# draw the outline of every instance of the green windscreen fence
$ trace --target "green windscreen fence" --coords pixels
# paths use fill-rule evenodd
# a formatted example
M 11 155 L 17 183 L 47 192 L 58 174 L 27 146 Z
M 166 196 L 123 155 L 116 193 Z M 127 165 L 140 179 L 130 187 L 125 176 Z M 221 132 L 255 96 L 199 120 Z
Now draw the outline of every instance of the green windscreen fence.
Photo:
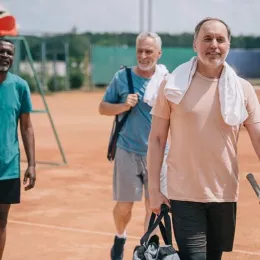
M 92 84 L 97 85 L 107 85 L 111 80 L 115 72 L 120 69 L 120 67 L 124 65 L 128 66 L 132 66 L 136 64 L 136 54 L 135 47 L 118 47 L 92 46 L 91 55 L 91 80 Z M 167 66 L 170 72 L 171 71 L 184 62 L 188 61 L 192 57 L 195 55 L 195 54 L 192 48 L 163 48 L 163 53 L 161 58 L 158 62 Z
M 189 61 L 192 57 L 196 55 L 192 48 L 165 48 L 164 47 L 162 56 L 158 63 L 160 63 L 164 64 L 168 69 L 170 72 L 176 68 L 176 67 L 185 62 Z

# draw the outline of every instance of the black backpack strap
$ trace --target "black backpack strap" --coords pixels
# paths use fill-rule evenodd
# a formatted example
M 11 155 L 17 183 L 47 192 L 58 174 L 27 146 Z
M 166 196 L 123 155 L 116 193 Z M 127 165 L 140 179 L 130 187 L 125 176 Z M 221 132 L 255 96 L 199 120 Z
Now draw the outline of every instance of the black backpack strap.
M 133 83 L 132 79 L 131 68 L 126 67 L 125 70 L 126 68 L 127 77 L 129 92 L 130 94 L 134 94 L 134 90 Z
M 127 78 L 129 92 L 130 94 L 134 94 L 134 90 L 133 83 L 132 79 L 131 68 L 125 67 Z M 121 119 L 122 123 L 122 127 L 125 122 L 128 116 L 131 111 L 132 108 L 126 112 L 123 118 L 124 119 Z M 119 118 L 117 114 L 116 116 L 116 120 L 118 123 L 119 119 L 117 118 Z
M 131 111 L 131 109 L 127 111 L 126 111 L 120 121 L 119 122 L 119 117 L 120 116 L 116 115 L 114 120 L 109 143 L 108 148 L 107 157 L 109 161 L 113 161 L 115 157 L 116 149 L 116 145 L 119 134 L 127 119 Z M 126 70 L 126 74 L 127 78 L 129 92 L 130 94 L 134 94 L 134 90 L 133 85 L 131 70 L 130 68 L 124 67 L 125 68 L 121 68 Z

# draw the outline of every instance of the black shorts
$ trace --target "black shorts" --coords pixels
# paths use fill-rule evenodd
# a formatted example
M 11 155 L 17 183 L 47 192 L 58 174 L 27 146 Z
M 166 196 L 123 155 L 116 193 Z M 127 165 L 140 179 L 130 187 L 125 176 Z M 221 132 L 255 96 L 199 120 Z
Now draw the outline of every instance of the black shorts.
M 227 252 L 232 251 L 234 239 L 236 222 L 236 210 L 237 206 L 235 202 L 215 203 L 202 203 L 181 201 L 171 200 L 171 206 L 173 226 L 175 237 L 180 253 L 183 252 L 185 255 L 190 254 L 211 251 L 218 251 Z
M 0 180 L 0 204 L 15 204 L 20 203 L 20 197 L 21 191 L 20 186 L 21 188 L 21 183 L 20 178 L 14 178 L 16 179 Z

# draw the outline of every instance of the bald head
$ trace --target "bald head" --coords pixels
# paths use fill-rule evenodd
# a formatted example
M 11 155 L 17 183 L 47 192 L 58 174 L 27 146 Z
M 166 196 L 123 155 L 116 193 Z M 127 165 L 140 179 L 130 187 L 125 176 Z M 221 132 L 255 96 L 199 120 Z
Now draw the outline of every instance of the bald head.
M 228 25 L 222 20 L 218 18 L 215 18 L 209 17 L 207 18 L 206 18 L 202 20 L 196 25 L 194 35 L 194 39 L 197 39 L 198 35 L 200 31 L 203 26 L 204 25 L 209 23 L 212 24 L 212 22 L 216 22 L 220 23 L 225 26 L 225 27 L 229 41 L 231 38 L 231 31 Z
M 14 51 L 15 53 L 14 45 L 11 41 L 4 39 L 0 39 L 0 73 L 5 73 L 9 70 L 13 63 L 14 57 Z

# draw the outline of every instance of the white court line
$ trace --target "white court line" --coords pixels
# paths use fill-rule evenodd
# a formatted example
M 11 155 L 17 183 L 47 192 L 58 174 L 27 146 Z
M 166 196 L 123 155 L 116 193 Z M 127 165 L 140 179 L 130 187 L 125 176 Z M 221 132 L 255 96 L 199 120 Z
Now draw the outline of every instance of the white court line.
M 115 236 L 113 235 L 115 234 L 111 233 L 96 231 L 88 230 L 84 229 L 80 229 L 74 228 L 64 227 L 53 225 L 42 224 L 29 222 L 19 221 L 12 220 L 8 220 L 9 223 L 16 224 L 31 226 L 39 227 L 44 228 L 53 229 L 63 231 L 68 231 L 81 233 L 85 233 L 101 235 L 110 236 Z M 128 238 L 140 240 L 140 238 L 139 237 L 131 236 L 127 236 Z
M 13 224 L 17 224 L 31 226 L 44 228 L 58 230 L 64 231 L 68 231 L 80 233 L 84 233 L 95 234 L 105 236 L 114 236 L 114 233 L 96 231 L 84 229 L 80 229 L 67 227 L 63 227 L 54 225 L 41 224 L 37 223 L 20 221 L 10 220 L 8 222 Z M 241 250 L 233 250 L 233 252 L 241 254 L 243 254 L 255 256 L 260 256 L 260 252 L 256 252 Z M 140 237 L 132 236 L 126 236 L 129 238 L 133 239 L 140 240 Z

